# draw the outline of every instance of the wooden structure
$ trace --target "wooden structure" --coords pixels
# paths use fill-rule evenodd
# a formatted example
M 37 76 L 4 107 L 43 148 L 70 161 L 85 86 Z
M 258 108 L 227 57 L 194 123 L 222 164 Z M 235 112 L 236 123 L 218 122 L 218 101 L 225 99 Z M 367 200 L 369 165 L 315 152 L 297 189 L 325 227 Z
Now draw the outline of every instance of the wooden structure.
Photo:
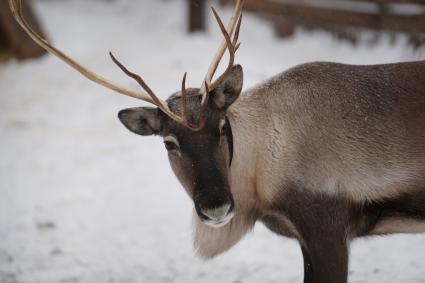
M 203 31 L 205 28 L 205 7 L 206 5 L 205 0 L 187 0 L 189 3 L 189 32 L 199 31 Z
M 7 0 L 1 0 L 0 3 L 0 62 L 5 61 L 10 58 L 16 58 L 19 60 L 41 56 L 45 51 L 40 47 L 27 35 L 13 18 Z M 36 18 L 29 5 L 30 1 L 23 2 L 25 11 L 25 15 L 31 25 L 38 33 L 43 34 Z
M 274 23 L 278 35 L 283 36 L 289 36 L 294 32 L 294 28 L 300 26 L 309 29 L 322 29 L 333 32 L 334 34 L 354 40 L 353 31 L 364 29 L 379 31 L 397 32 L 407 34 L 411 44 L 417 47 L 421 45 L 425 45 L 425 0 L 343 0 L 339 1 L 331 0 L 317 2 L 307 1 L 302 2 L 283 0 L 245 0 L 244 9 L 248 11 L 259 13 L 269 19 Z M 235 2 L 234 0 L 218 0 L 222 5 Z M 409 13 L 407 13 L 405 8 L 409 8 Z M 368 9 L 363 9 L 366 4 Z

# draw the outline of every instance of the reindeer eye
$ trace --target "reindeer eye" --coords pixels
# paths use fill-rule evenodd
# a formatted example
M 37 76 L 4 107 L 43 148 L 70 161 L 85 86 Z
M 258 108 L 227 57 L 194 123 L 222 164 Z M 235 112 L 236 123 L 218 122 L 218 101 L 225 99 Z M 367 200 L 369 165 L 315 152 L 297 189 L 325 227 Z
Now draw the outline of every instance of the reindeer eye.
M 177 145 L 174 142 L 170 141 L 164 141 L 165 146 L 168 151 L 174 150 L 178 149 Z
M 173 136 L 169 135 L 171 136 L 166 136 L 164 139 L 164 144 L 168 152 L 169 151 L 179 150 L 180 148 L 178 140 Z

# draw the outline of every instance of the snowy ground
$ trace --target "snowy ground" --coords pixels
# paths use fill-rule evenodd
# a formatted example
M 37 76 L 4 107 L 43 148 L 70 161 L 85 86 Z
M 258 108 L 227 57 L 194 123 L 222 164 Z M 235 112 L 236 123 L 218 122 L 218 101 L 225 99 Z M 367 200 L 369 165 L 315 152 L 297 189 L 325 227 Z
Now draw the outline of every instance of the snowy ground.
M 203 262 L 193 253 L 190 223 L 192 204 L 171 172 L 162 143 L 158 138 L 144 138 L 128 133 L 115 116 L 120 109 L 141 104 L 140 102 L 113 93 L 89 82 L 52 56 L 20 64 L 13 62 L 0 66 L 0 283 L 102 282 L 302 282 L 302 256 L 295 241 L 275 236 L 260 225 L 231 251 L 211 261 Z M 209 34 L 185 35 L 185 7 L 182 1 L 115 1 L 106 6 L 97 1 L 36 1 L 35 5 L 54 44 L 100 73 L 131 87 L 137 87 L 110 62 L 107 53 L 110 49 L 132 69 L 138 70 L 163 98 L 178 89 L 183 71 L 188 71 L 188 85 L 198 86 L 221 37 L 215 25 L 211 25 Z M 412 53 L 401 38 L 392 46 L 386 38 L 373 48 L 366 44 L 356 47 L 336 42 L 325 34 L 300 34 L 289 41 L 276 40 L 268 24 L 246 13 L 241 36 L 242 45 L 237 58 L 245 69 L 245 87 L 251 86 L 276 73 L 303 61 L 326 60 L 360 64 L 402 61 L 424 58 L 425 53 Z M 425 282 L 425 235 L 400 235 L 356 241 L 352 246 L 349 282 Z M 220 10 L 225 19 L 231 10 Z

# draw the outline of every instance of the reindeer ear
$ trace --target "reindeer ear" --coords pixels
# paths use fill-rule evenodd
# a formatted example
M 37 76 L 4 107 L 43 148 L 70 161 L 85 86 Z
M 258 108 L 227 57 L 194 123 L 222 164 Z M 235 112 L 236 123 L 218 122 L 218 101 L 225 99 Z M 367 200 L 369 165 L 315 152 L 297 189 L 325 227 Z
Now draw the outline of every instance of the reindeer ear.
M 161 123 L 160 112 L 158 108 L 144 107 L 139 107 L 135 108 L 132 108 L 121 110 L 118 115 L 118 117 L 123 124 L 124 124 L 126 128 L 135 133 L 141 135 L 146 136 L 148 135 L 159 134 L 162 128 Z
M 214 89 L 211 93 L 211 98 L 217 108 L 221 109 L 226 110 L 230 105 L 234 103 L 239 96 L 241 92 L 243 83 L 243 71 L 241 65 L 235 65 L 232 69 L 230 73 L 221 84 Z

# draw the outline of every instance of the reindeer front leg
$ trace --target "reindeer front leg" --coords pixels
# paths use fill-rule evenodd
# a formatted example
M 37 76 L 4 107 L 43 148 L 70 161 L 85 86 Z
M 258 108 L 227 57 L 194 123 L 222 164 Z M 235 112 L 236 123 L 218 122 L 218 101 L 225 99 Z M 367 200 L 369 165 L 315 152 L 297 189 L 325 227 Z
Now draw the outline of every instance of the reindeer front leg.
M 317 239 L 315 242 L 301 245 L 304 263 L 304 283 L 346 283 L 348 275 L 348 249 L 345 241 L 335 240 L 337 239 Z
M 312 193 L 307 190 L 295 190 L 288 193 L 285 197 L 285 203 L 281 208 L 293 224 L 297 231 L 297 236 L 301 245 L 304 262 L 304 283 L 346 283 L 348 274 L 348 253 L 349 237 L 352 224 L 355 218 L 354 207 L 352 203 L 343 197 Z

